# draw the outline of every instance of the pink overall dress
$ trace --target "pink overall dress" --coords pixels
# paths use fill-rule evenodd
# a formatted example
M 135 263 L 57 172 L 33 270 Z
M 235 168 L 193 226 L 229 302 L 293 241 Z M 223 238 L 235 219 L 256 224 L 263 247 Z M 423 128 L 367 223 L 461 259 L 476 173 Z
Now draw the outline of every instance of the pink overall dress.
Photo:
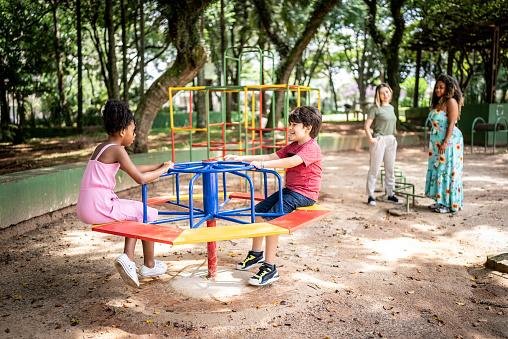
M 77 215 L 80 220 L 86 223 L 93 224 L 107 223 L 113 221 L 134 221 L 143 222 L 143 207 L 142 202 L 123 199 L 119 199 L 114 190 L 116 183 L 116 174 L 120 167 L 120 163 L 103 163 L 97 160 L 107 148 L 115 144 L 107 144 L 100 150 L 95 159 L 90 159 L 86 167 L 81 183 L 77 206 Z M 158 215 L 158 210 L 147 206 L 147 222 L 156 220 Z

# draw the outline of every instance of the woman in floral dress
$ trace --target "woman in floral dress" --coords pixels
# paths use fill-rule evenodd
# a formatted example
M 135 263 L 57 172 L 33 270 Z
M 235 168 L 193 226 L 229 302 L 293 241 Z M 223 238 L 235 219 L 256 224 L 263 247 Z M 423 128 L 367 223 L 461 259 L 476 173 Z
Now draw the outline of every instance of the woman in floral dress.
M 463 185 L 462 181 L 463 165 L 463 137 L 461 131 L 456 127 L 456 123 L 460 117 L 460 112 L 463 101 L 462 93 L 456 79 L 447 75 L 441 75 L 436 79 L 432 100 L 432 109 L 428 115 L 432 125 L 430 134 L 428 168 L 426 178 L 425 195 L 435 200 L 435 204 L 429 206 L 435 213 L 454 213 L 463 208 Z

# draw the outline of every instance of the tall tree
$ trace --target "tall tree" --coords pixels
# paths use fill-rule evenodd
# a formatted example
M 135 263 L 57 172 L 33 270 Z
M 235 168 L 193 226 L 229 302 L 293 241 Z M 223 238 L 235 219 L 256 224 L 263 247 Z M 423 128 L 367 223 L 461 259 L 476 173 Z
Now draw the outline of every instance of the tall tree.
M 58 104 L 54 112 L 54 116 L 53 117 L 55 122 L 60 123 L 63 118 L 66 125 L 70 127 L 72 123 L 70 118 L 70 114 L 68 109 L 65 91 L 64 86 L 64 74 L 62 62 L 61 51 L 61 43 L 58 19 L 58 13 L 59 1 L 53 0 L 51 3 L 52 16 L 53 22 L 53 28 L 54 50 L 55 60 L 57 75 L 57 82 Z
M 294 33 L 295 38 L 292 45 L 289 44 L 291 40 L 288 37 L 284 38 L 282 30 L 277 21 L 273 19 L 273 12 L 270 8 L 269 0 L 252 0 L 258 12 L 258 19 L 261 27 L 260 28 L 266 35 L 274 46 L 279 54 L 280 62 L 276 70 L 276 79 L 277 83 L 284 84 L 288 83 L 291 73 L 298 62 L 300 60 L 305 49 L 312 39 L 320 26 L 328 15 L 336 5 L 340 3 L 340 0 L 320 0 L 316 1 L 308 18 L 302 18 L 306 23 L 303 29 L 298 33 Z M 275 122 L 280 120 L 283 103 L 283 96 L 279 95 L 275 97 L 277 101 L 276 108 L 276 112 L 270 112 L 268 118 L 268 123 L 267 127 L 271 127 L 272 118 L 271 114 L 275 114 Z
M 9 124 L 13 122 L 24 123 L 24 118 L 11 122 L 10 115 L 9 98 L 15 98 L 18 104 L 18 115 L 23 113 L 25 99 L 32 94 L 39 94 L 49 92 L 54 95 L 55 91 L 55 63 L 53 31 L 53 21 L 51 3 L 28 1 L 0 1 L 0 91 L 1 131 L 2 138 L 9 140 L 12 135 Z M 48 86 L 43 88 L 38 85 L 38 80 L 44 78 L 48 80 Z
M 128 48 L 127 41 L 127 30 L 126 7 L 125 0 L 120 0 L 121 24 L 122 56 L 122 75 L 121 73 L 122 81 L 122 100 L 128 102 L 128 86 L 127 79 L 128 67 L 127 52 Z
M 205 9 L 214 0 L 194 0 L 164 1 L 160 0 L 161 11 L 166 15 L 168 28 L 167 36 L 174 46 L 177 51 L 176 57 L 172 65 L 157 78 L 142 97 L 136 111 L 136 115 L 139 121 L 137 132 L 137 136 L 134 147 L 134 152 L 146 152 L 148 149 L 147 141 L 149 132 L 156 114 L 167 100 L 167 88 L 170 86 L 183 86 L 193 79 L 205 64 L 207 57 L 205 48 L 202 44 L 198 27 L 199 19 Z
M 77 127 L 80 132 L 83 130 L 83 91 L 82 82 L 83 66 L 82 43 L 82 29 L 81 6 L 81 0 L 76 0 L 75 4 L 76 16 L 76 31 L 77 53 Z
M 358 88 L 360 109 L 365 113 L 367 108 L 367 101 L 366 94 L 368 86 L 373 82 L 375 78 L 383 74 L 384 67 L 380 64 L 381 55 L 378 51 L 369 35 L 365 13 L 367 10 L 365 3 L 361 0 L 357 1 L 351 1 L 333 16 L 338 19 L 330 29 L 334 38 L 334 44 L 341 49 L 336 53 L 339 64 L 349 70 L 354 78 Z
M 138 54 L 140 58 L 139 64 L 139 68 L 140 82 L 139 89 L 140 95 L 143 95 L 145 90 L 145 31 L 145 19 L 144 4 L 144 0 L 139 0 L 139 33 L 138 50 Z
M 364 0 L 368 8 L 368 15 L 367 19 L 369 31 L 371 36 L 383 55 L 386 68 L 386 80 L 393 91 L 393 104 L 397 118 L 399 117 L 398 108 L 398 103 L 400 92 L 400 59 L 399 54 L 405 28 L 405 21 L 402 8 L 404 4 L 405 0 L 389 0 L 389 10 L 391 17 L 391 36 L 378 28 L 377 24 L 378 4 L 378 0 Z
M 115 27 L 113 19 L 113 5 L 112 0 L 105 0 L 106 9 L 104 15 L 105 27 L 107 31 L 107 38 L 108 45 L 107 52 L 107 67 L 109 75 L 108 80 L 108 92 L 109 98 L 114 99 L 118 99 L 119 97 L 118 74 L 116 53 L 115 34 Z

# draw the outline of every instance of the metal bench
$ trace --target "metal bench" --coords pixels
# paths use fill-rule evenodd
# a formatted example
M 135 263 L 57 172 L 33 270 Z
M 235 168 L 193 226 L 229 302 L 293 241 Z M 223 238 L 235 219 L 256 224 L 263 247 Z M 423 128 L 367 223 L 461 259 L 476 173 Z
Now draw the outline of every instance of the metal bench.
M 474 145 L 474 133 L 484 132 L 484 147 L 485 153 L 487 150 L 487 143 L 488 133 L 491 132 L 493 133 L 493 144 L 492 153 L 495 154 L 496 142 L 496 137 L 499 132 L 505 132 L 507 136 L 507 150 L 508 148 L 508 120 L 503 116 L 498 116 L 494 124 L 486 122 L 482 117 L 478 117 L 474 119 L 472 124 L 471 131 L 471 154 L 473 153 Z

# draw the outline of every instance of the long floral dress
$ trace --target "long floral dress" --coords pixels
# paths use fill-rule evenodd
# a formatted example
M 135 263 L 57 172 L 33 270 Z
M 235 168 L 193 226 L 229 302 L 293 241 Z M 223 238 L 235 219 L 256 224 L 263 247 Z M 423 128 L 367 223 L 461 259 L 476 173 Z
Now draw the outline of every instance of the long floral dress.
M 443 154 L 439 154 L 438 148 L 444 139 L 448 128 L 448 117 L 445 111 L 430 110 L 429 117 L 432 124 L 430 135 L 428 166 L 426 178 L 425 195 L 430 198 L 434 199 L 438 203 L 448 207 L 453 213 L 463 208 L 463 184 L 462 180 L 463 168 L 463 137 L 461 131 L 455 126 L 447 148 Z

